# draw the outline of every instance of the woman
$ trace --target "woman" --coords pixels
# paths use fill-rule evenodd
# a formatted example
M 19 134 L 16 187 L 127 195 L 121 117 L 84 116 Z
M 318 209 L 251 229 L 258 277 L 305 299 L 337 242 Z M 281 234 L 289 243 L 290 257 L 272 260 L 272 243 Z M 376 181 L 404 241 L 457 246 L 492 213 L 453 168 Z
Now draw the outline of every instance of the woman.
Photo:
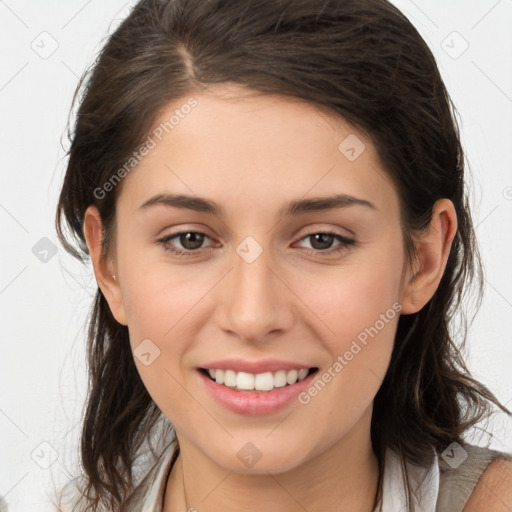
M 478 252 L 464 188 L 464 159 L 452 107 L 431 51 L 405 17 L 385 0 L 142 1 L 107 42 L 83 90 L 57 213 L 57 228 L 63 245 L 78 258 L 90 255 L 98 285 L 89 331 L 90 390 L 80 446 L 85 477 L 76 484 L 82 495 L 74 510 L 208 511 L 255 510 L 434 511 L 499 510 L 512 505 L 512 455 L 464 443 L 464 433 L 490 412 L 490 401 L 511 415 L 486 387 L 471 377 L 450 333 L 452 319 L 473 277 L 480 278 Z M 66 225 L 75 239 L 66 239 Z

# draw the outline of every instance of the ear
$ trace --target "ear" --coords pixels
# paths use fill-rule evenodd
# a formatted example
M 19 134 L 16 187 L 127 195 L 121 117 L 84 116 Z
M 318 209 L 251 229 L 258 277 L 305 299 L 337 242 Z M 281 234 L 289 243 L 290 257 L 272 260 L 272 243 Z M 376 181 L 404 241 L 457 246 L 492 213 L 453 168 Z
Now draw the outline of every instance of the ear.
M 115 269 L 115 265 L 110 256 L 106 257 L 102 257 L 101 253 L 103 234 L 103 227 L 100 214 L 97 208 L 93 206 L 89 206 L 85 213 L 83 226 L 83 230 L 97 282 L 104 296 L 108 303 L 114 317 L 120 324 L 127 325 L 126 315 L 120 286 L 118 282 L 119 278 Z
M 427 230 L 416 236 L 415 244 L 417 253 L 414 268 L 408 274 L 402 297 L 402 314 L 409 314 L 418 312 L 431 299 L 439 285 L 445 269 L 453 240 L 457 231 L 457 217 L 453 203 L 447 199 L 440 199 L 435 203 L 430 224 Z

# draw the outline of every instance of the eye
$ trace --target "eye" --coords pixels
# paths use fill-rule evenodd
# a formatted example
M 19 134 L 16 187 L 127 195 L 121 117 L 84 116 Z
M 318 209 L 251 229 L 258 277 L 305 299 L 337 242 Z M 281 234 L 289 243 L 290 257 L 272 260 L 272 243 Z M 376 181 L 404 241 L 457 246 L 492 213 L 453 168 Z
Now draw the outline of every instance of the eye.
M 162 245 L 166 251 L 178 256 L 192 256 L 199 252 L 205 240 L 210 238 L 204 232 L 184 231 L 169 235 L 157 241 Z M 307 252 L 316 255 L 324 253 L 328 255 L 336 254 L 348 249 L 348 247 L 356 243 L 355 240 L 334 232 L 318 232 L 308 234 L 299 240 L 302 241 L 310 239 L 311 243 L 312 249 L 305 248 Z M 181 245 L 182 249 L 174 247 L 175 243 L 170 242 L 175 239 Z M 339 240 L 339 244 L 333 249 L 330 248 L 335 240 Z
M 205 238 L 209 238 L 204 232 L 184 231 L 164 237 L 158 241 L 164 248 L 167 251 L 180 256 L 184 256 L 193 255 L 194 252 L 198 252 L 197 249 L 201 248 L 203 242 Z M 172 239 L 178 239 L 179 242 L 185 250 L 173 247 L 170 243 Z
M 325 253 L 329 255 L 336 254 L 342 251 L 347 250 L 349 246 L 355 244 L 355 240 L 334 232 L 320 232 L 308 234 L 300 240 L 300 241 L 310 239 L 313 250 L 308 250 L 307 252 L 317 255 L 320 253 Z M 340 242 L 333 250 L 329 248 L 336 239 Z

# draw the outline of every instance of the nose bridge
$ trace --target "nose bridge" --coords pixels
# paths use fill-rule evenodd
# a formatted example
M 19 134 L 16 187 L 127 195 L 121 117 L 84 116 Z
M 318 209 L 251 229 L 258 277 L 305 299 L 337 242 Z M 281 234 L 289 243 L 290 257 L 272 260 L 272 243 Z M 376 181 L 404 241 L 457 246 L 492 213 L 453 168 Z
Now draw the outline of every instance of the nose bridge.
M 233 259 L 233 269 L 230 273 L 230 281 L 231 285 L 227 287 L 219 305 L 222 312 L 222 319 L 221 327 L 237 334 L 244 339 L 257 341 L 263 339 L 267 333 L 280 329 L 286 329 L 292 313 L 286 305 L 285 288 L 275 274 L 272 263 L 272 258 L 269 250 L 265 249 L 252 237 L 247 237 L 236 249 Z

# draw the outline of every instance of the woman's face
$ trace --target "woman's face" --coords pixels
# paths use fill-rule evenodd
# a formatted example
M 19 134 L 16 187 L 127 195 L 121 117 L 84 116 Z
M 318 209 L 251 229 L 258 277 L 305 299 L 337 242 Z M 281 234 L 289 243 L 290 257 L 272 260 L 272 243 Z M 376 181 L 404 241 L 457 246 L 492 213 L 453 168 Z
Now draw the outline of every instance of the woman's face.
M 239 472 L 282 472 L 349 441 L 368 440 L 372 403 L 389 365 L 397 323 L 409 281 L 404 249 L 397 192 L 380 163 L 375 149 L 369 139 L 339 118 L 323 113 L 302 101 L 278 96 L 248 96 L 243 90 L 224 86 L 186 97 L 163 112 L 140 155 L 140 163 L 125 176 L 117 205 L 115 273 L 122 297 L 121 306 L 112 308 L 117 319 L 128 326 L 137 369 L 154 401 L 175 426 L 181 443 L 225 468 Z M 295 382 L 293 369 L 319 369 L 296 384 L 282 386 L 286 377 Z M 202 369 L 231 369 L 222 374 L 231 386 L 215 383 Z M 233 382 L 243 386 L 273 387 L 273 391 L 234 391 Z

